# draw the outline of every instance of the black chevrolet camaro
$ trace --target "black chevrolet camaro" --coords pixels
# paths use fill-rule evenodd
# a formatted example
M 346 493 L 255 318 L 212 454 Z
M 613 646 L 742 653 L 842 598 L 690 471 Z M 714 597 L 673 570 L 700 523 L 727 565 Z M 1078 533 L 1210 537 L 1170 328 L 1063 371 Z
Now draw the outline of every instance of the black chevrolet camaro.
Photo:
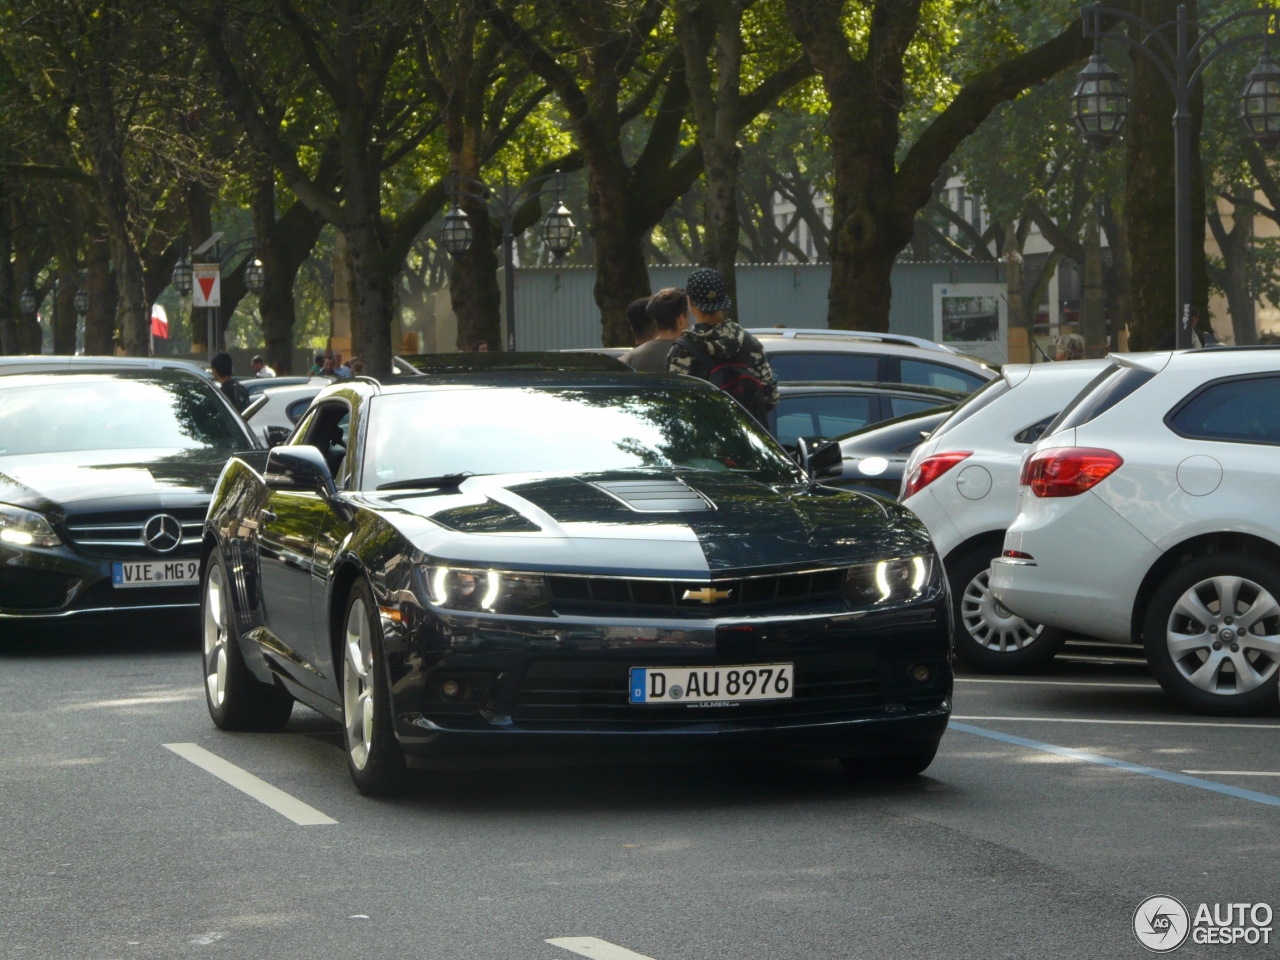
M 167 367 L 159 361 L 78 358 L 57 371 L 40 358 L 5 358 L 0 377 L 0 622 L 19 620 L 38 622 L 86 614 L 147 613 L 198 609 L 202 528 L 213 487 L 230 455 L 255 444 L 243 422 L 210 381 L 187 369 Z
M 228 729 L 281 727 L 295 698 L 343 723 L 349 770 L 362 793 L 393 790 L 404 768 L 557 762 L 567 759 L 696 761 L 771 755 L 839 759 L 854 771 L 892 775 L 917 774 L 931 762 L 951 711 L 950 612 L 943 573 L 924 528 L 908 510 L 885 498 L 824 487 L 807 476 L 733 400 L 699 380 L 602 373 L 509 371 L 346 382 L 324 390 L 287 443 L 256 464 L 253 457 L 233 457 L 218 483 L 206 525 L 202 568 L 204 667 L 208 705 L 216 725 Z

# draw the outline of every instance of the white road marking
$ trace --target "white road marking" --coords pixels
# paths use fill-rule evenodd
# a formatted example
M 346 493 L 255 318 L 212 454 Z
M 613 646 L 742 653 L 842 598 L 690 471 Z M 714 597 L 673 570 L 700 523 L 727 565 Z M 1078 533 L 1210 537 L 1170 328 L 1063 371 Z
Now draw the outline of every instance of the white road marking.
M 1127 683 L 1076 681 L 1064 681 L 1021 679 L 1005 679 L 956 677 L 954 682 L 961 683 L 1036 685 L 1076 687 L 1101 687 L 1121 689 L 1161 689 L 1158 683 Z
M 651 960 L 653 959 L 612 943 L 593 937 L 564 937 L 545 940 L 547 943 L 595 960 Z
M 1041 742 L 964 724 L 952 724 L 954 729 L 986 738 L 1075 760 L 1113 768 L 1158 779 L 1280 808 L 1280 796 L 1257 792 L 1130 762 L 1088 752 Z
M 1062 717 L 953 715 L 951 719 L 959 721 L 1008 721 L 1123 725 L 1194 727 L 1211 727 L 1249 729 L 1280 730 L 1280 724 L 1270 724 L 1145 720 L 1132 720 Z
M 334 819 L 198 745 L 193 743 L 169 743 L 162 746 L 208 772 L 279 813 L 299 825 L 322 825 L 338 823 Z
M 1231 776 L 1248 776 L 1271 777 L 1280 777 L 1280 772 L 1274 771 L 1251 771 L 1229 770 L 1184 770 L 1183 773 L 1198 775 Z

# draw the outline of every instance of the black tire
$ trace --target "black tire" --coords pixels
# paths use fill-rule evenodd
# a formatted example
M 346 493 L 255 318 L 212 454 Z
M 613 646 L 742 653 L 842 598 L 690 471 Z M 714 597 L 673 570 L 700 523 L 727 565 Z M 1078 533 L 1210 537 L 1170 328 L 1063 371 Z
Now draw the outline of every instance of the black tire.
M 1254 603 L 1259 598 L 1258 589 L 1267 592 L 1273 600 L 1280 599 L 1280 569 L 1265 560 L 1232 552 L 1194 558 L 1171 571 L 1154 591 L 1144 616 L 1144 645 L 1151 670 L 1165 691 L 1180 704 L 1202 713 L 1227 716 L 1246 716 L 1273 712 L 1277 704 L 1277 677 L 1280 667 L 1276 652 L 1280 639 L 1280 615 L 1259 618 L 1256 623 L 1246 622 Z M 1198 623 L 1180 612 L 1191 607 L 1179 603 L 1194 590 L 1210 623 Z M 1235 612 L 1225 613 L 1218 584 L 1227 589 L 1232 580 L 1237 582 Z M 1179 644 L 1180 657 L 1171 650 L 1171 633 L 1187 639 Z M 1270 648 L 1270 655 L 1258 648 L 1264 645 Z
M 344 743 L 350 775 L 358 791 L 365 796 L 384 796 L 396 793 L 403 785 L 406 767 L 403 752 L 393 732 L 388 681 L 383 656 L 378 607 L 367 584 L 362 578 L 354 584 L 348 597 L 339 629 L 343 710 Z
M 946 564 L 952 598 L 956 656 L 967 665 L 982 672 L 1001 674 L 1018 674 L 1038 671 L 1047 666 L 1062 649 L 1068 637 L 1066 632 L 1032 623 L 1007 610 L 990 596 L 988 578 L 991 561 L 1001 553 L 997 545 L 979 545 Z
M 201 615 L 202 669 L 207 706 L 213 722 L 219 729 L 231 731 L 274 731 L 282 729 L 288 723 L 294 699 L 276 684 L 264 684 L 254 676 L 245 662 L 234 614 L 230 580 L 221 550 L 215 547 L 207 561 L 201 583 Z
M 848 773 L 856 777 L 875 778 L 912 778 L 922 773 L 933 763 L 939 745 L 935 744 L 928 751 L 885 757 L 863 758 L 841 758 L 840 763 Z

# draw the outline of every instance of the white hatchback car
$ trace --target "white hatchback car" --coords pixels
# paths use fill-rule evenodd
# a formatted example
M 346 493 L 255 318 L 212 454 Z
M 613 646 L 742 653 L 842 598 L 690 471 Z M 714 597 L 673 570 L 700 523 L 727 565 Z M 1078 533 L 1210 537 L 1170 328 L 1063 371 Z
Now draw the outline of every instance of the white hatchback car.
M 1024 459 L 1017 517 L 1007 533 L 1002 556 L 992 563 L 991 590 L 1006 607 L 1043 623 L 1115 641 L 1144 643 L 1151 671 L 1174 698 L 1194 708 L 1215 713 L 1250 714 L 1275 708 L 1280 658 L 1280 374 L 1280 351 L 1262 346 L 1112 357 L 1113 364 L 1074 400 Z
M 1019 617 L 995 600 L 988 587 L 989 563 L 1000 555 L 1006 530 L 1017 514 L 1018 481 L 1023 454 L 1079 391 L 1108 364 L 1103 360 L 1003 366 L 1002 375 L 973 394 L 914 451 L 906 465 L 901 500 L 925 523 L 944 562 L 952 591 L 957 655 L 970 666 L 990 672 L 1017 672 L 1035 669 L 1052 659 L 1068 636 Z

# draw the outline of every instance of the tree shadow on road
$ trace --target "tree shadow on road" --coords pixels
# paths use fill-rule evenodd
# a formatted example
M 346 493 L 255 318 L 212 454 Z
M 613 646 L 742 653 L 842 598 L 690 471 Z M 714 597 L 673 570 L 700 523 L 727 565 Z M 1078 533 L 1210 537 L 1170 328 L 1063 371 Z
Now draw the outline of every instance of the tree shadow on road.
M 11 621 L 0 624 L 0 659 L 111 656 L 162 653 L 189 653 L 199 649 L 198 615 L 192 612 L 141 617 L 116 614 L 104 617 L 81 618 L 30 624 Z

